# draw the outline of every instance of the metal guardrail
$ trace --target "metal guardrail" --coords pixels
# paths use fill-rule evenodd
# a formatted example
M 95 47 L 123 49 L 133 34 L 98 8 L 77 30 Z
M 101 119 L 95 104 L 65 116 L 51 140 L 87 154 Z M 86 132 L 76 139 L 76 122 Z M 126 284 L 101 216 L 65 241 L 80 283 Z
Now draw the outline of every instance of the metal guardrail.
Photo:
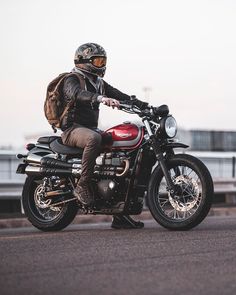
M 232 194 L 236 193 L 236 179 L 234 178 L 230 178 L 228 179 L 215 179 L 214 182 L 214 187 L 215 193 L 220 194 L 218 193 Z
M 229 179 L 231 178 L 235 178 L 236 174 L 236 153 L 234 152 L 208 152 L 192 151 L 190 150 L 185 152 L 192 155 L 200 159 L 206 165 L 214 179 L 223 178 Z
M 16 158 L 16 154 L 17 154 L 21 151 L 4 151 L 0 150 L 0 181 L 10 181 L 8 180 L 17 181 L 24 178 L 21 176 L 23 175 L 16 174 L 16 169 L 19 163 L 23 162 L 22 161 Z
M 230 178 L 228 179 L 220 179 L 214 180 L 214 191 L 215 195 L 219 195 L 220 194 L 225 196 L 225 204 L 230 205 L 236 205 L 236 179 L 234 178 Z
M 7 199 L 11 200 L 15 199 L 20 199 L 21 197 L 24 181 L 20 180 L 18 181 L 14 181 L 8 180 L 10 181 L 0 181 L 0 200 Z M 228 179 L 222 178 L 217 178 L 215 179 L 214 180 L 214 191 L 216 195 L 221 194 L 226 195 L 226 196 L 230 195 L 235 198 L 235 204 L 236 202 L 236 178 L 226 178 Z
M 195 156 L 202 160 L 209 170 L 214 179 L 215 199 L 215 203 L 223 204 L 226 206 L 236 206 L 236 152 L 197 152 L 189 150 L 186 152 Z M 0 150 L 0 195 L 1 211 L 2 213 L 9 212 L 15 212 L 19 209 L 19 205 L 16 210 L 16 204 L 20 203 L 21 213 L 24 214 L 23 208 L 21 202 L 21 198 L 23 186 L 25 179 L 25 175 L 16 174 L 15 172 L 18 165 L 21 161 L 16 158 L 16 154 L 23 152 L 21 151 L 4 151 Z
M 20 180 L 21 181 L 0 181 L 0 200 L 19 200 L 21 197 L 23 186 L 24 182 Z

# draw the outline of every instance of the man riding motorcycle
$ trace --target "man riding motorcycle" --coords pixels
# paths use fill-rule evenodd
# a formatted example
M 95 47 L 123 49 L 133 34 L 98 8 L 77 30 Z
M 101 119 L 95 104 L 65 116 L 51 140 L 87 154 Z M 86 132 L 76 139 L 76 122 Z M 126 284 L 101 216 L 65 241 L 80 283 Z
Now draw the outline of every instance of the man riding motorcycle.
M 85 82 L 85 86 L 83 90 L 76 76 L 70 76 L 65 79 L 63 87 L 64 98 L 67 105 L 74 99 L 73 107 L 69 108 L 63 119 L 61 127 L 62 131 L 62 139 L 63 143 L 70 146 L 83 148 L 82 171 L 79 181 L 73 193 L 81 203 L 87 206 L 91 205 L 93 201 L 93 193 L 90 185 L 96 159 L 101 149 L 104 138 L 101 131 L 97 128 L 98 124 L 99 110 L 99 104 L 102 103 L 110 107 L 119 107 L 119 101 L 126 101 L 131 99 L 129 95 L 125 94 L 113 87 L 103 80 L 106 69 L 107 56 L 105 50 L 100 45 L 93 43 L 87 43 L 78 47 L 75 53 L 74 61 L 75 65 L 72 71 L 81 75 Z M 113 215 L 112 228 L 142 228 L 145 224 L 133 220 L 130 216 L 120 215 Z M 141 105 L 146 103 L 136 100 L 136 103 Z

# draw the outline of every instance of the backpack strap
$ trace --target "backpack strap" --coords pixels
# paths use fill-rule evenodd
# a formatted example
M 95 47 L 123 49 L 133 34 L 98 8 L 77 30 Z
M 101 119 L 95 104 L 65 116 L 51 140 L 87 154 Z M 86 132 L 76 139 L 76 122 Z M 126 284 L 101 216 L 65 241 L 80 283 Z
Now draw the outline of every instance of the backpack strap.
M 64 79 L 69 77 L 72 76 L 76 76 L 78 79 L 79 80 L 81 89 L 85 89 L 85 79 L 81 74 L 74 72 L 72 73 L 70 73 L 62 78 L 58 83 L 56 87 L 58 89 L 62 81 L 64 81 Z M 69 109 L 70 109 L 75 102 L 75 99 L 72 99 L 70 103 L 68 103 L 60 117 L 59 122 L 60 120 L 60 124 L 61 122 L 64 117 Z

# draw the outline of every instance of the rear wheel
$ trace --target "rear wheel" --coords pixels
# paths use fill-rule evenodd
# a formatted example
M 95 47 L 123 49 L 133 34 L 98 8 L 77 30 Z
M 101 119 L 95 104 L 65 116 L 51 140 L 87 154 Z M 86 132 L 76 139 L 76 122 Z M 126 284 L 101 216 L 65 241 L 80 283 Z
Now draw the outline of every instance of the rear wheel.
M 52 198 L 45 197 L 45 185 L 43 179 L 39 179 L 38 177 L 28 176 L 25 182 L 22 195 L 22 202 L 25 213 L 29 221 L 37 228 L 43 231 L 56 231 L 61 230 L 67 226 L 72 222 L 76 215 L 78 210 L 78 207 L 75 201 L 70 202 L 61 204 L 53 207 Z
M 213 184 L 211 176 L 205 165 L 198 159 L 189 155 L 179 154 L 174 156 L 169 160 L 167 162 L 167 166 L 172 179 L 174 183 L 178 188 L 178 192 L 175 196 L 171 196 L 167 189 L 167 184 L 161 168 L 158 166 L 153 173 L 149 184 L 148 195 L 148 202 L 149 208 L 153 216 L 158 223 L 167 228 L 173 230 L 187 230 L 192 228 L 199 224 L 207 215 L 211 207 L 213 196 Z

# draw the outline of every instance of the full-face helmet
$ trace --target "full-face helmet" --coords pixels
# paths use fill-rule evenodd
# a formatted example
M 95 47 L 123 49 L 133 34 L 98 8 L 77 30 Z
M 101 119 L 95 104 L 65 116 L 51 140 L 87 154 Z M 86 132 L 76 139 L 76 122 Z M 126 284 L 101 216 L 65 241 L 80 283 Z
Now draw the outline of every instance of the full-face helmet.
M 95 43 L 87 43 L 78 47 L 78 48 L 75 53 L 74 61 L 76 68 L 78 68 L 83 71 L 87 72 L 100 77 L 103 77 L 105 73 L 106 67 L 106 63 L 107 59 L 106 52 L 103 47 Z

